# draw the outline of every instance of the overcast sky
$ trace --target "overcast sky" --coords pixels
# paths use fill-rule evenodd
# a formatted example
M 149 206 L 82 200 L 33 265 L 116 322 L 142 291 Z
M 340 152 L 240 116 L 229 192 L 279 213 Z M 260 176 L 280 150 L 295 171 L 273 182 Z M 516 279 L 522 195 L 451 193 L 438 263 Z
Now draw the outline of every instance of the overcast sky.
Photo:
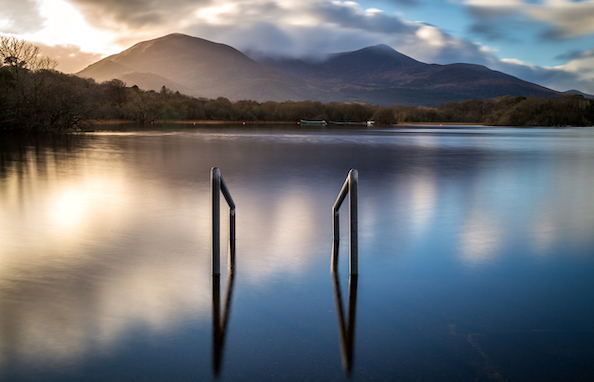
M 43 53 L 58 60 L 58 69 L 67 72 L 76 72 L 107 55 L 119 52 L 138 42 L 178 32 L 230 45 L 250 55 L 266 54 L 314 57 L 328 53 L 353 50 L 382 43 L 423 62 L 444 64 L 458 62 L 481 64 L 557 90 L 575 89 L 594 94 L 594 0 L 363 0 L 357 1 L 307 0 L 20 0 L 0 0 L 0 34 L 26 39 L 42 47 Z

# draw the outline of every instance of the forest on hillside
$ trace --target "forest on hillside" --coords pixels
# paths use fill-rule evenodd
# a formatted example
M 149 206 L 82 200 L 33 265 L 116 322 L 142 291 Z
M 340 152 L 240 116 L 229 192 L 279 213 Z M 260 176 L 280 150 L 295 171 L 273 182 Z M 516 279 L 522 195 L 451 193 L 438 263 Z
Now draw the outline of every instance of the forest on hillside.
M 191 97 L 170 90 L 164 87 L 159 91 L 141 89 L 134 85 L 130 86 L 118 79 L 100 83 L 90 79 L 62 73 L 55 70 L 56 62 L 40 55 L 39 48 L 22 40 L 0 36 L 0 129 L 18 129 L 34 131 L 76 130 L 86 128 L 94 122 L 104 120 L 123 120 L 141 124 L 159 121 L 201 120 L 262 122 L 271 121 L 297 122 L 301 119 L 324 119 L 328 121 L 362 121 L 373 120 L 378 124 L 387 124 L 421 122 L 453 122 L 508 126 L 594 126 L 594 100 L 576 94 L 557 98 L 517 97 L 506 96 L 489 100 L 471 100 L 445 103 L 433 108 L 398 105 L 387 107 L 358 103 L 323 103 L 315 101 L 258 102 L 249 100 L 231 101 L 225 98 L 210 99 Z

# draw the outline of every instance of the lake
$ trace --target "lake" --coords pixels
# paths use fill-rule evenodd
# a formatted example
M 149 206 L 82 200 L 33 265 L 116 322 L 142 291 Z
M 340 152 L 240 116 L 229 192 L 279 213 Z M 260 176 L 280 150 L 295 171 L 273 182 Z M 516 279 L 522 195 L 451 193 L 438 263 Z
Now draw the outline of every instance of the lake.
M 109 131 L 73 135 L 24 137 L 0 134 L 0 381 L 304 381 L 592 381 L 594 370 L 594 128 L 527 129 L 462 126 L 444 127 L 300 128 L 293 126 L 177 126 L 140 130 L 121 126 Z M 228 272 L 228 209 L 221 196 L 221 278 L 211 276 L 211 216 L 209 171 L 218 166 L 236 204 L 237 230 L 234 272 Z M 333 245 L 332 207 L 351 168 L 358 169 L 358 276 L 349 276 L 348 205 L 342 205 L 338 273 L 330 272 Z

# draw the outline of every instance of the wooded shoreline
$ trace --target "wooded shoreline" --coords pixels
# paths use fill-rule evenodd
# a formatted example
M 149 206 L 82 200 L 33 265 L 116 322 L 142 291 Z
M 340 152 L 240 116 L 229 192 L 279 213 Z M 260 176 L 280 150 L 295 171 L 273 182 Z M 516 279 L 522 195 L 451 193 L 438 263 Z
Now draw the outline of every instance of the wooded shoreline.
M 17 83 L 8 66 L 0 67 L 0 129 L 20 129 L 37 131 L 84 130 L 93 125 L 117 122 L 144 124 L 159 122 L 171 122 L 191 124 L 252 123 L 296 123 L 301 119 L 340 121 L 361 121 L 374 120 L 377 125 L 426 123 L 443 124 L 475 124 L 501 126 L 594 126 L 594 100 L 578 95 L 571 95 L 558 98 L 516 97 L 506 96 L 490 100 L 471 100 L 441 104 L 434 108 L 398 104 L 388 107 L 358 103 L 324 103 L 316 101 L 255 102 L 250 100 L 232 101 L 225 98 L 209 99 L 190 97 L 163 87 L 160 92 L 142 90 L 135 86 L 130 87 L 118 79 L 99 84 L 92 80 L 48 70 L 20 73 L 20 78 L 25 77 L 24 83 Z

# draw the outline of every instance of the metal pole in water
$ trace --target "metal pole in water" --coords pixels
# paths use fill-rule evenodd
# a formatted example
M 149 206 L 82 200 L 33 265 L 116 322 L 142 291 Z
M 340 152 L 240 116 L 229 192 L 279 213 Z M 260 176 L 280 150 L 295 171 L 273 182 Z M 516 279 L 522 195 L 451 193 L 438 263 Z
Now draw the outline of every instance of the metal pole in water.
M 229 314 L 234 275 L 236 228 L 236 217 L 235 204 L 221 174 L 220 170 L 216 167 L 212 167 L 210 173 L 211 202 L 212 224 L 212 243 L 211 252 L 213 308 L 213 369 L 216 377 L 218 376 L 221 370 L 226 331 Z M 221 322 L 220 299 L 220 194 L 222 193 L 229 207 L 229 272 L 224 314 L 222 322 Z
M 358 172 L 356 169 L 352 169 L 349 173 L 349 223 L 350 233 L 349 237 L 350 245 L 349 251 L 350 263 L 350 275 L 358 275 Z
M 351 169 L 348 174 L 346 179 L 333 206 L 333 238 L 334 242 L 332 254 L 331 269 L 333 272 L 337 270 L 338 258 L 338 243 L 340 235 L 339 222 L 339 209 L 348 193 L 349 196 L 349 274 L 354 275 L 358 275 L 358 171 L 355 169 Z
M 220 275 L 220 188 L 221 184 L 220 180 L 221 178 L 220 170 L 214 166 L 211 170 L 211 199 L 212 221 L 212 238 L 211 257 L 212 275 L 216 276 Z
M 229 256 L 228 267 L 230 271 L 234 268 L 235 258 L 235 251 L 236 229 L 236 217 L 235 204 L 232 198 L 229 190 L 226 184 L 221 174 L 220 179 L 220 188 L 227 203 L 229 207 Z
M 229 273 L 230 272 L 234 271 L 236 246 L 235 245 L 236 241 L 235 236 L 235 228 L 236 224 L 235 223 L 236 219 L 235 208 L 230 209 L 230 239 L 229 243 L 228 266 Z
M 340 237 L 340 222 L 338 209 L 334 210 L 333 208 L 333 239 L 334 241 L 338 241 Z
M 333 240 L 332 254 L 331 257 L 331 272 L 333 273 L 337 273 L 338 271 L 338 260 L 339 244 L 339 240 Z

